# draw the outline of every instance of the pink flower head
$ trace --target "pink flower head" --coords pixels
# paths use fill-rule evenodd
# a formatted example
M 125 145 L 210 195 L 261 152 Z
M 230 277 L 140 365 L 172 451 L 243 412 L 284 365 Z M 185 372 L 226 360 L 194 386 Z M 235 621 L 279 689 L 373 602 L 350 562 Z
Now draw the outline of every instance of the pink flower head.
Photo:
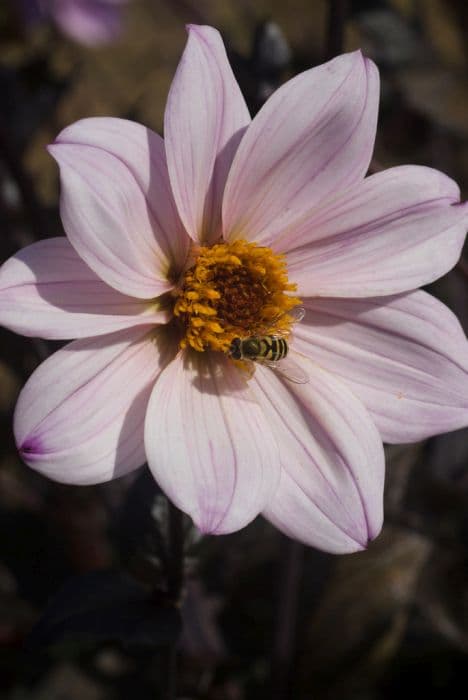
M 94 46 L 106 43 L 117 39 L 122 31 L 122 6 L 126 4 L 129 0 L 19 0 L 21 10 L 26 22 L 31 24 L 50 19 L 67 36 L 77 42 L 89 46 Z
M 204 532 L 227 533 L 240 529 L 261 513 L 288 535 L 331 552 L 349 552 L 363 548 L 381 529 L 384 474 L 383 442 L 409 442 L 468 424 L 468 343 L 455 317 L 442 303 L 416 288 L 443 275 L 456 263 L 464 240 L 468 218 L 455 183 L 436 169 L 404 165 L 365 178 L 374 145 L 379 93 L 378 70 L 358 50 L 300 74 L 277 90 L 252 121 L 229 65 L 220 35 L 213 28 L 190 26 L 188 42 L 171 88 L 165 114 L 165 140 L 141 125 L 120 119 L 100 118 L 82 120 L 65 129 L 50 148 L 62 172 L 61 215 L 68 238 L 52 238 L 31 245 L 6 262 L 0 272 L 0 321 L 18 333 L 54 339 L 78 338 L 45 361 L 30 378 L 17 401 L 14 429 L 19 450 L 26 463 L 57 481 L 79 484 L 102 482 L 135 470 L 146 460 L 161 488 Z M 232 346 L 258 336 L 264 345 L 256 357 L 233 354 Z M 288 341 L 289 356 L 272 369 L 273 341 Z M 288 357 L 298 373 L 292 382 L 286 362 Z M 304 320 L 296 323 L 299 303 L 307 311 Z

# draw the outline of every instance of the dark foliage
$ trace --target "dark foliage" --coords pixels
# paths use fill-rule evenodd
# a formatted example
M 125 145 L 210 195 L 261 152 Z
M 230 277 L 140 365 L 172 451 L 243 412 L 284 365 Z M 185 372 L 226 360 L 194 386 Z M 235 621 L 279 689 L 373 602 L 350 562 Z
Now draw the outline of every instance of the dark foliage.
M 81 575 L 70 580 L 51 598 L 42 616 L 31 632 L 26 644 L 29 651 L 58 647 L 73 644 L 75 648 L 95 647 L 103 643 L 117 643 L 130 652 L 152 650 L 162 646 L 172 646 L 179 638 L 181 626 L 180 615 L 174 606 L 165 601 L 163 597 L 149 591 L 127 575 L 118 571 L 98 571 Z
M 468 437 L 466 429 L 419 444 L 387 449 L 386 525 L 380 538 L 358 556 L 334 557 L 289 542 L 260 519 L 237 535 L 195 541 L 183 522 L 168 532 L 170 511 L 148 470 L 97 487 L 65 487 L 41 478 L 18 461 L 11 432 L 12 414 L 18 390 L 32 371 L 58 344 L 23 338 L 0 332 L 0 676 L 6 700 L 119 700 L 176 697 L 209 700 L 388 700 L 417 692 L 429 698 L 456 697 L 468 660 Z M 127 32 L 120 43 L 100 50 L 83 49 L 48 29 L 27 36 L 0 2 L 0 248 L 2 260 L 33 240 L 61 234 L 56 167 L 43 148 L 66 125 L 84 116 L 105 115 L 130 117 L 161 132 L 165 96 L 183 45 L 185 21 L 214 24 L 222 30 L 235 71 L 253 113 L 286 78 L 319 62 L 343 42 L 345 51 L 360 47 L 380 65 L 382 79 L 381 114 L 372 172 L 401 163 L 418 163 L 442 169 L 459 182 L 465 199 L 468 193 L 467 3 L 463 0 L 366 0 L 332 1 L 223 0 L 141 0 L 130 7 Z M 428 290 L 454 309 L 468 332 L 468 264 L 464 256 L 458 267 Z M 185 554 L 183 571 L 170 556 L 177 549 Z M 177 656 L 177 689 L 172 681 Z

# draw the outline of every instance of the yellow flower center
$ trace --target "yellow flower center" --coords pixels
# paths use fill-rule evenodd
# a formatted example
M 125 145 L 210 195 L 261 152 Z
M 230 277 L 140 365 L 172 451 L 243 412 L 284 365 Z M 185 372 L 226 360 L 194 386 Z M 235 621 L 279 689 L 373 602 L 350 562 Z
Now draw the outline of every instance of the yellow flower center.
M 181 323 L 183 336 L 180 344 L 182 348 L 189 346 L 200 352 L 208 350 L 227 352 L 233 339 L 265 334 L 272 335 L 279 332 L 288 335 L 293 320 L 287 313 L 301 302 L 291 294 L 297 286 L 288 282 L 285 256 L 275 253 L 269 248 L 242 240 L 231 243 L 222 243 L 209 247 L 197 248 L 193 266 L 187 271 L 177 292 L 174 313 Z

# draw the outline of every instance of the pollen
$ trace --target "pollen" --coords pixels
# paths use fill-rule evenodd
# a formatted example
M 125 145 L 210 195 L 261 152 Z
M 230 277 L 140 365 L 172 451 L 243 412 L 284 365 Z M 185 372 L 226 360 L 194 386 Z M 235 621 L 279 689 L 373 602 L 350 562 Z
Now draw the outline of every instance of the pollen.
M 297 285 L 289 283 L 285 256 L 274 252 L 269 248 L 242 240 L 238 240 L 231 243 L 221 243 L 208 247 L 201 247 L 196 250 L 192 266 L 186 272 L 176 293 L 174 314 L 182 330 L 181 348 L 190 347 L 201 352 L 209 350 L 227 352 L 234 338 L 252 336 L 280 332 L 284 335 L 289 333 L 293 319 L 287 313 L 301 302 L 294 294 Z

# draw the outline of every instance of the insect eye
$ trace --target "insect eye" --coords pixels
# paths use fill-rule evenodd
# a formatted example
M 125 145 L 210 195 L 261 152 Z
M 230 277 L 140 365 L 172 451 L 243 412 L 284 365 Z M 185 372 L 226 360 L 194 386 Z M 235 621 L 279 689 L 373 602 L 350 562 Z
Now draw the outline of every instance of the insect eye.
M 240 338 L 234 338 L 231 343 L 229 350 L 229 356 L 234 359 L 241 359 L 241 342 Z

